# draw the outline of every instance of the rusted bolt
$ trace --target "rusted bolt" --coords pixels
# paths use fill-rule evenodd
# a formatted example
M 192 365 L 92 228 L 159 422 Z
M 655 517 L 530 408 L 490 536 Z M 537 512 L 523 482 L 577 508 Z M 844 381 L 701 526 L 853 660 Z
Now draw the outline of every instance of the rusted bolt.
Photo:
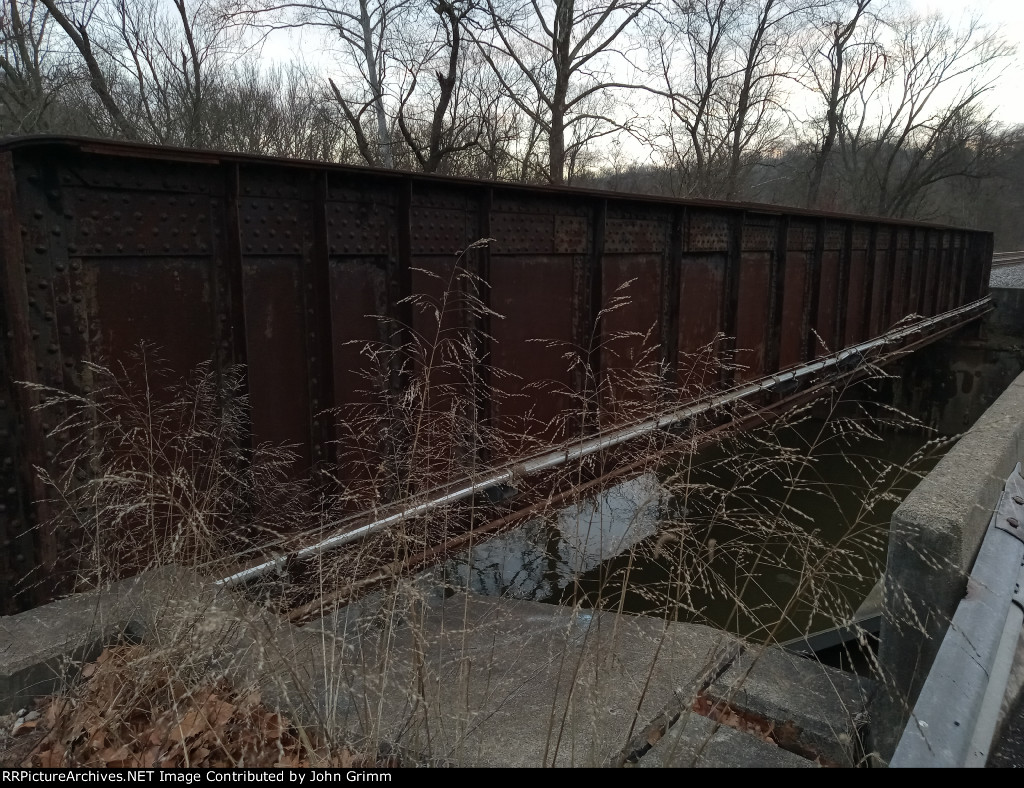
M 1007 522 L 1014 528 L 1018 528 L 1020 524 L 1019 522 L 1016 518 L 1010 517 L 1011 518 L 1007 518 Z
M 1020 495 L 1013 495 L 1012 498 L 1015 503 L 1019 505 L 1024 505 L 1024 498 Z

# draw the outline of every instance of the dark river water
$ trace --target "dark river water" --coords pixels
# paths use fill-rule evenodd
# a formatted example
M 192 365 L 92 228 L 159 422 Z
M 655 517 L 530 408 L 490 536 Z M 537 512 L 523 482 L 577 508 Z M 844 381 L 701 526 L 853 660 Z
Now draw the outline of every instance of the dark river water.
M 948 448 L 949 442 L 932 439 L 918 430 L 872 427 L 857 418 L 808 419 L 733 435 L 710 447 L 677 457 L 654 472 L 623 481 L 600 496 L 530 522 L 446 564 L 448 582 L 480 593 L 667 617 L 672 620 L 706 623 L 758 640 L 779 643 L 847 620 L 880 578 L 885 560 L 889 520 L 896 506 Z

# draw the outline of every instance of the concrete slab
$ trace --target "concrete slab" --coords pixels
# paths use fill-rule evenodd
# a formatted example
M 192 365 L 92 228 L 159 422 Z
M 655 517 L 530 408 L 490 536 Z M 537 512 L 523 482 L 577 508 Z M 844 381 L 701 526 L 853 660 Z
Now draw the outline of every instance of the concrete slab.
M 184 570 L 168 568 L 119 585 L 102 594 L 84 595 L 3 620 L 3 701 L 13 710 L 52 690 L 76 668 L 73 658 L 87 659 L 126 634 L 181 659 L 181 667 L 225 676 L 240 690 L 259 689 L 264 700 L 297 723 L 412 755 L 420 761 L 459 766 L 616 766 L 649 749 L 672 720 L 689 717 L 698 693 L 724 680 L 741 647 L 736 638 L 708 627 L 461 593 L 446 598 L 442 589 L 411 582 L 299 628 L 230 591 L 217 587 Z M 662 745 L 646 765 L 688 759 L 699 765 L 786 765 L 787 757 L 754 737 L 729 730 L 717 731 L 709 719 L 676 729 L 677 746 Z M 777 702 L 821 704 L 819 696 L 805 693 L 806 679 L 794 675 L 792 691 Z M 761 679 L 746 677 L 747 691 Z
M 762 647 L 745 650 L 709 688 L 706 694 L 714 702 L 723 702 L 736 711 L 765 720 L 772 724 L 780 745 L 807 758 L 819 758 L 825 763 L 849 767 L 860 765 L 862 755 L 859 743 L 861 729 L 867 721 L 867 708 L 876 691 L 875 681 L 829 667 L 779 649 Z
M 727 662 L 737 643 L 731 636 L 700 625 L 669 624 L 653 619 L 571 609 L 549 605 L 458 594 L 440 603 L 425 605 L 402 626 L 387 626 L 378 633 L 373 653 L 377 660 L 359 679 L 366 736 L 377 736 L 413 751 L 430 753 L 458 765 L 506 767 L 567 766 L 602 766 L 620 762 L 644 740 L 649 726 L 661 716 L 689 706 L 697 689 Z
M 157 609 L 175 596 L 169 590 L 194 587 L 195 575 L 177 567 L 163 567 L 133 578 L 113 584 L 109 588 L 76 595 L 14 616 L 0 617 L 0 714 L 16 710 L 29 704 L 34 698 L 50 694 L 76 675 L 80 665 L 95 658 L 105 646 L 124 640 L 139 640 Z
M 639 760 L 635 766 L 644 768 L 816 768 L 818 764 L 747 733 L 717 723 L 696 713 L 688 713 L 681 716 L 662 737 Z

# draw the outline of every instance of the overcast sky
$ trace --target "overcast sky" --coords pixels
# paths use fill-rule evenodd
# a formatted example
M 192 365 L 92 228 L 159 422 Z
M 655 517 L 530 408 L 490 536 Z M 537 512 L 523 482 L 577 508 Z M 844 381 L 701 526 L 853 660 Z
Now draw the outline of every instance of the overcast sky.
M 911 6 L 920 11 L 932 9 L 942 12 L 950 22 L 955 23 L 967 14 L 978 13 L 984 23 L 996 29 L 1008 40 L 1017 44 L 1019 50 L 1014 61 L 1002 75 L 997 86 L 988 97 L 987 104 L 996 111 L 996 117 L 999 121 L 1010 124 L 1024 124 L 1024 51 L 1024 0 L 906 0 Z

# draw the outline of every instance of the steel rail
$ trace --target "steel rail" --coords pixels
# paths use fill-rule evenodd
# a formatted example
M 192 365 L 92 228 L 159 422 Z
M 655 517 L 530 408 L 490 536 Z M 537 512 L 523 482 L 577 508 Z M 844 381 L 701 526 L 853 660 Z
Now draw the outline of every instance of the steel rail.
M 784 372 L 779 372 L 737 388 L 625 428 L 621 428 L 512 465 L 476 481 L 357 528 L 335 534 L 319 542 L 263 562 L 215 581 L 216 585 L 230 587 L 256 578 L 281 568 L 286 561 L 305 558 L 358 541 L 378 531 L 521 478 L 577 460 L 620 445 L 722 407 L 735 403 L 759 393 L 770 392 L 789 382 L 797 381 L 826 370 L 853 362 L 858 366 L 866 353 L 900 341 L 934 326 L 974 312 L 981 312 L 992 303 L 987 296 L 962 307 L 890 331 L 872 340 L 855 345 Z M 329 523 L 329 528 L 340 526 L 341 521 Z

